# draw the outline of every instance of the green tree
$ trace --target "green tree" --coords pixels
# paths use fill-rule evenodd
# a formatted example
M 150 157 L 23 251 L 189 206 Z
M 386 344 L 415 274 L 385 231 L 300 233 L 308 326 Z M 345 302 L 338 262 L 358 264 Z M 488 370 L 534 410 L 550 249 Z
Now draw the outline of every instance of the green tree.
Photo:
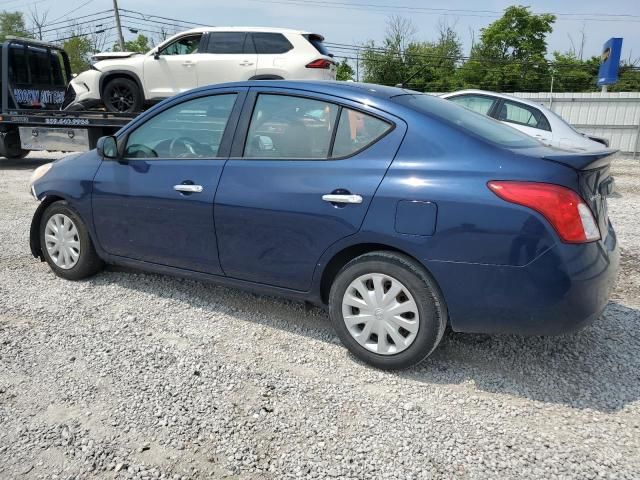
M 609 91 L 616 92 L 621 92 L 640 91 L 640 72 L 635 65 L 629 63 L 623 62 L 620 67 L 619 74 L 619 79 L 616 84 L 609 86 Z
M 63 46 L 69 57 L 70 64 L 72 73 L 78 74 L 86 70 L 90 67 L 90 57 L 93 51 L 93 48 L 90 39 L 86 36 L 76 35 L 64 41 Z
M 364 81 L 386 85 L 394 85 L 402 82 L 408 77 L 409 67 L 406 61 L 405 50 L 412 41 L 416 30 L 414 25 L 410 21 L 397 16 L 388 18 L 386 35 L 381 48 L 377 47 L 373 41 L 367 42 L 362 51 L 361 60 Z
M 566 53 L 553 52 L 553 61 L 550 67 L 550 73 L 553 77 L 553 92 L 570 92 L 595 91 L 597 88 L 596 82 L 599 65 L 599 57 L 593 57 L 586 60 L 582 60 L 577 57 L 574 52 L 570 51 Z
M 129 41 L 125 41 L 124 47 L 124 51 L 129 52 L 133 52 L 144 53 L 148 52 L 151 48 L 150 42 L 149 38 L 142 34 L 140 34 L 133 40 Z M 117 42 L 113 47 L 113 51 L 120 51 L 120 47 Z
M 14 36 L 30 38 L 32 37 L 31 33 L 27 30 L 22 12 L 10 12 L 4 11 L 0 13 L 0 41 L 4 41 L 7 36 Z
M 372 41 L 364 47 L 362 58 L 365 81 L 382 84 L 393 85 L 404 83 L 410 88 L 423 91 L 446 91 L 455 89 L 461 84 L 455 73 L 462 54 L 462 47 L 456 32 L 450 27 L 446 25 L 441 25 L 439 36 L 437 40 L 427 42 L 415 41 L 413 37 L 414 28 L 410 22 L 392 17 L 388 24 L 387 34 L 381 48 L 377 48 Z
M 342 81 L 354 80 L 354 76 L 355 72 L 351 65 L 348 63 L 347 59 L 343 59 L 337 66 L 336 79 Z
M 549 88 L 550 75 L 548 64 L 545 58 L 547 51 L 546 35 L 552 32 L 552 27 L 556 17 L 550 14 L 533 14 L 526 6 L 512 6 L 507 8 L 502 17 L 481 30 L 480 41 L 472 47 L 470 58 L 460 69 L 460 77 L 466 86 L 500 91 L 545 90 Z
M 455 31 L 449 26 L 441 25 L 439 37 L 435 42 L 418 42 L 410 43 L 406 50 L 406 59 L 410 73 L 408 78 L 412 77 L 407 83 L 407 87 L 420 91 L 443 92 L 455 90 L 461 87 L 461 82 L 456 74 L 462 53 L 461 43 Z

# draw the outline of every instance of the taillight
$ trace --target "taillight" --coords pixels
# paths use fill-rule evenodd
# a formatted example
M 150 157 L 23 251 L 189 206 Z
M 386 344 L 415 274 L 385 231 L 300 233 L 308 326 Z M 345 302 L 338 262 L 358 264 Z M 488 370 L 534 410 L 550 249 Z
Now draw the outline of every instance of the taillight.
M 325 59 L 318 59 L 311 62 L 306 65 L 306 68 L 323 69 L 329 69 L 333 64 L 334 63 L 330 61 Z
M 499 197 L 509 202 L 525 206 L 542 214 L 551 224 L 563 241 L 569 243 L 584 243 L 600 239 L 600 232 L 591 210 L 577 193 L 570 189 L 562 186 L 544 183 L 512 181 L 490 181 L 487 186 Z

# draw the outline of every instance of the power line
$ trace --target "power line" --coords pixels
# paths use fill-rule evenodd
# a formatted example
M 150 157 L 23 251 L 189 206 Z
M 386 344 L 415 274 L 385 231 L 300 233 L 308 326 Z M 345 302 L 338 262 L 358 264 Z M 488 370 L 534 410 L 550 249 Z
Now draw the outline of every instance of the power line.
M 126 9 L 120 9 L 121 11 L 126 12 L 137 14 L 143 17 L 144 20 L 158 19 L 181 23 L 186 25 L 190 25 L 196 27 L 206 26 L 199 22 L 194 22 L 176 19 L 174 18 L 166 17 L 155 15 L 149 15 L 138 11 Z
M 78 6 L 62 15 L 52 20 L 52 22 L 54 22 L 61 19 L 66 17 L 70 14 L 75 12 L 80 9 L 91 3 L 96 0 L 87 0 L 87 1 Z
M 372 11 L 378 13 L 385 13 L 403 11 L 408 13 L 419 14 L 440 15 L 447 14 L 459 16 L 493 18 L 504 15 L 504 11 L 486 10 L 458 9 L 452 9 L 399 5 L 391 5 L 368 3 L 353 3 L 324 0 L 250 0 L 259 3 L 310 6 L 321 7 L 325 8 L 328 6 L 335 8 Z M 640 15 L 625 14 L 597 13 L 572 13 L 534 12 L 535 14 L 550 13 L 559 17 L 568 17 L 563 20 L 583 21 L 614 22 L 640 22 Z

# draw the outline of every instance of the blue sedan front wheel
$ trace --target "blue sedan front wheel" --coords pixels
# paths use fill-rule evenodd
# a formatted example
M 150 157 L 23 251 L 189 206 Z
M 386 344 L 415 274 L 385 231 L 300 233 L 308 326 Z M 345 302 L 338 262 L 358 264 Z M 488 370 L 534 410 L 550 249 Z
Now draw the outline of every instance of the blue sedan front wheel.
M 447 316 L 445 304 L 439 289 L 427 271 L 411 258 L 395 252 L 382 251 L 369 253 L 356 258 L 343 267 L 336 277 L 331 289 L 329 301 L 330 315 L 337 333 L 343 343 L 353 354 L 368 363 L 382 369 L 397 369 L 409 367 L 422 361 L 437 347 L 445 331 Z
M 71 208 L 67 202 L 61 200 L 53 203 L 47 207 L 42 216 L 40 226 L 40 246 L 45 259 L 55 274 L 60 277 L 70 280 L 78 280 L 93 275 L 102 269 L 103 263 L 97 254 L 87 230 L 79 215 Z

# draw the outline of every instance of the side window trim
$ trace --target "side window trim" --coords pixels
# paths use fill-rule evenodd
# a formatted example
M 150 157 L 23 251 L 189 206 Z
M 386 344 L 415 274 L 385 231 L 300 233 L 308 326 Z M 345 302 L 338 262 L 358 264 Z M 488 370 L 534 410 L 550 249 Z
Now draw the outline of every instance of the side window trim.
M 332 131 L 328 153 L 326 159 L 333 159 L 333 153 L 335 142 L 336 137 L 343 109 L 342 105 L 338 104 L 338 109 L 335 122 L 334 123 Z
M 212 32 L 204 31 L 202 35 L 199 46 L 198 51 L 202 53 L 208 53 L 208 51 L 210 40 L 210 33 Z
M 343 98 L 326 95 L 315 96 L 312 92 L 282 90 L 265 87 L 251 87 L 244 100 L 244 104 L 231 147 L 229 159 L 240 160 L 261 160 L 259 159 L 248 159 L 243 156 L 250 125 L 257 102 L 258 96 L 262 94 L 300 97 L 334 104 L 339 107 L 337 117 L 332 129 L 331 141 L 327 157 L 322 159 L 276 159 L 272 158 L 268 160 L 285 161 L 333 161 L 342 160 L 354 157 L 377 143 L 393 132 L 397 127 L 397 122 L 383 116 L 375 112 L 368 111 L 357 106 L 345 104 Z M 344 108 L 359 112 L 381 120 L 390 126 L 385 133 L 372 142 L 346 156 L 332 157 L 333 150 L 341 113 Z
M 160 110 L 156 111 L 153 115 L 140 121 L 131 122 L 117 137 L 118 151 L 120 156 L 124 156 L 125 151 L 131 134 L 150 120 L 172 108 L 187 102 L 210 96 L 235 94 L 236 98 L 222 135 L 220 145 L 215 157 L 209 160 L 225 159 L 229 157 L 233 140 L 237 130 L 236 127 L 239 123 L 240 116 L 244 108 L 248 95 L 248 88 L 236 88 L 234 89 L 226 89 L 216 90 L 212 92 L 205 92 L 186 98 L 181 101 L 170 103 Z M 176 160 L 173 158 L 167 158 L 159 157 L 157 158 L 126 158 L 127 161 L 157 161 Z
M 244 53 L 247 54 L 257 54 L 257 50 L 255 45 L 254 36 L 253 38 L 254 34 L 253 32 L 246 32 L 246 35 L 244 47 Z

